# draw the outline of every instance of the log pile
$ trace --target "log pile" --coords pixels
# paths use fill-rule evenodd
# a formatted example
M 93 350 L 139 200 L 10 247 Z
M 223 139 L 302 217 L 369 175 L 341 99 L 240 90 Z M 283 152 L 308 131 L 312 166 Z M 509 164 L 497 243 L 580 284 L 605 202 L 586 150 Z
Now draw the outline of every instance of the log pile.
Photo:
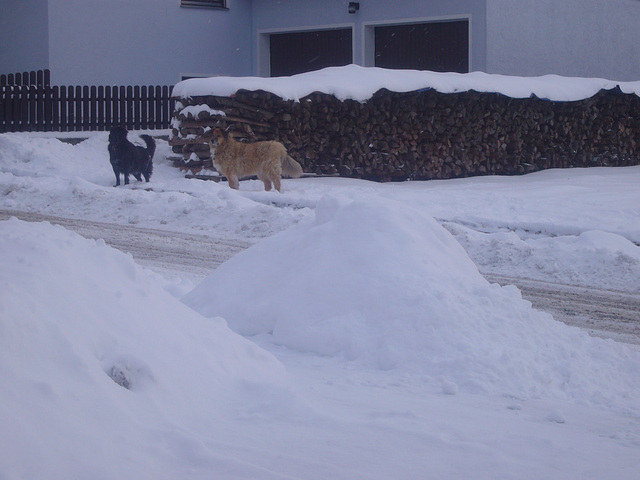
M 219 126 L 246 133 L 247 141 L 274 139 L 283 143 L 307 173 L 332 174 L 382 181 L 434 179 L 493 174 L 519 174 L 551 168 L 636 165 L 640 163 L 640 97 L 616 90 L 603 90 L 591 98 L 573 102 L 557 102 L 536 98 L 516 99 L 495 93 L 466 92 L 443 94 L 431 89 L 401 94 L 382 89 L 365 103 L 349 100 L 341 101 L 328 94 L 314 93 L 297 102 L 287 101 L 265 91 L 238 91 L 232 98 L 211 96 L 178 99 L 170 143 L 175 153 L 179 154 L 177 165 L 195 174 L 212 167 L 207 142 L 212 127 Z

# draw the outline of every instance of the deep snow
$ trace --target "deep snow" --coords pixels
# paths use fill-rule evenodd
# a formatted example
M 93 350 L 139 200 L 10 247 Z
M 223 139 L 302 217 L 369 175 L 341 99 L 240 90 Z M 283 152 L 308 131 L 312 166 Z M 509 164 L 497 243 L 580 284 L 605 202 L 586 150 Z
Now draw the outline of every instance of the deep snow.
M 85 141 L 72 147 L 46 135 L 0 134 L 0 208 L 239 239 L 256 243 L 203 278 L 165 278 L 136 264 L 130 255 L 48 223 L 28 223 L 14 219 L 0 222 L 0 479 L 135 478 L 249 479 L 458 478 L 493 479 L 635 479 L 640 469 L 640 352 L 624 344 L 590 337 L 583 331 L 563 325 L 522 300 L 516 288 L 489 284 L 477 270 L 638 293 L 640 270 L 640 167 L 555 170 L 518 177 L 495 177 L 387 184 L 335 178 L 284 180 L 285 193 L 263 192 L 260 181 L 242 182 L 238 192 L 223 184 L 187 179 L 165 159 L 170 147 L 160 140 L 152 181 L 116 188 L 106 153 L 107 133 L 90 133 Z

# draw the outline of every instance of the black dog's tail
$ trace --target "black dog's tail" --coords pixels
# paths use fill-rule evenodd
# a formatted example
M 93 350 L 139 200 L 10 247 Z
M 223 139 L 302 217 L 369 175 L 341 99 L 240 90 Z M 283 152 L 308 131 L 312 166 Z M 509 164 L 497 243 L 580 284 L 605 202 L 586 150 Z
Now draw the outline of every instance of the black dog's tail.
M 148 135 L 144 134 L 139 136 L 146 143 L 149 160 L 147 168 L 147 175 L 145 175 L 146 178 L 150 178 L 153 171 L 153 164 L 152 160 L 156 149 L 156 144 L 153 138 Z

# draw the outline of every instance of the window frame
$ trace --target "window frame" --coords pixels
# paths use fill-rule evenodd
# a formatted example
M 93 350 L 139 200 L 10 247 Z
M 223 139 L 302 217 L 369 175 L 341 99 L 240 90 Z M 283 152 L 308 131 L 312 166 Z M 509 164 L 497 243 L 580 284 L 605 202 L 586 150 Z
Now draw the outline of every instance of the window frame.
M 383 20 L 372 22 L 363 22 L 363 28 L 364 32 L 362 40 L 363 58 L 363 65 L 369 67 L 374 67 L 376 62 L 375 59 L 375 28 L 379 26 L 389 26 L 418 24 L 448 22 L 453 21 L 468 21 L 468 68 L 469 72 L 475 71 L 472 63 L 473 43 L 472 31 L 473 23 L 473 16 L 470 14 L 461 14 L 459 15 L 453 15 L 429 17 L 420 17 L 403 19 L 387 20 Z
M 257 32 L 257 50 L 258 54 L 256 59 L 257 75 L 264 77 L 271 77 L 270 60 L 271 55 L 270 48 L 270 36 L 274 34 L 299 33 L 341 29 L 351 29 L 352 42 L 351 46 L 353 63 L 356 59 L 356 27 L 355 23 L 337 23 L 332 24 L 309 26 L 305 26 L 290 28 L 259 29 Z
M 228 10 L 227 0 L 180 0 L 180 6 L 186 8 L 202 8 L 213 9 Z

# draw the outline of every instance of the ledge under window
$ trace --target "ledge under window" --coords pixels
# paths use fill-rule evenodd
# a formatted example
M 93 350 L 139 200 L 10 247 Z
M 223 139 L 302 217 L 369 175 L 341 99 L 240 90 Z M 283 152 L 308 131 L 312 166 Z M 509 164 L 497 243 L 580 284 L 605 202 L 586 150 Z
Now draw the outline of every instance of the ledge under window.
M 208 8 L 223 9 L 227 9 L 227 0 L 181 0 L 180 4 L 182 8 L 183 7 L 191 7 Z

